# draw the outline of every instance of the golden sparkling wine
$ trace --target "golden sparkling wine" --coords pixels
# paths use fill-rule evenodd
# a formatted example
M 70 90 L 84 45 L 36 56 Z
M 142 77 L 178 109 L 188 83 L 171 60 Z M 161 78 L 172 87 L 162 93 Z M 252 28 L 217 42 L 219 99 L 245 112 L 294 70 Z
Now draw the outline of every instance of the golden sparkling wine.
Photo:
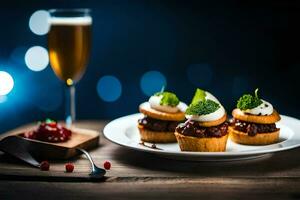
M 52 68 L 57 76 L 62 80 L 68 85 L 73 85 L 73 83 L 79 80 L 84 73 L 89 58 L 91 43 L 91 26 L 92 22 L 91 17 L 81 17 L 69 18 L 53 18 L 49 21 L 50 25 L 50 29 L 48 34 L 48 44 L 50 61 Z

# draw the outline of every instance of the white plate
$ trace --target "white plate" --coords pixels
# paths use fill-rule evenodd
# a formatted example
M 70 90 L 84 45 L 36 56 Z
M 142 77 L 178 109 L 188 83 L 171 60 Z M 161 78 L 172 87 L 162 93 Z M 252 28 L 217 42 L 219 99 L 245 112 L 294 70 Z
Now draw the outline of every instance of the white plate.
M 300 130 L 300 120 L 286 116 L 281 116 L 282 120 L 276 124 L 281 129 L 280 134 L 280 141 L 275 144 L 260 146 L 240 145 L 228 140 L 226 152 L 181 152 L 177 143 L 161 144 L 156 144 L 156 146 L 162 150 L 153 149 L 140 144 L 140 138 L 137 126 L 137 120 L 144 116 L 141 114 L 133 114 L 113 120 L 105 126 L 104 131 L 105 137 L 112 142 L 131 149 L 152 153 L 168 158 L 184 160 L 205 161 L 222 161 L 229 160 L 227 161 L 238 160 L 251 159 L 265 156 L 271 153 L 295 148 L 300 146 L 300 133 L 297 132 Z M 146 143 L 146 144 L 150 146 L 152 144 Z

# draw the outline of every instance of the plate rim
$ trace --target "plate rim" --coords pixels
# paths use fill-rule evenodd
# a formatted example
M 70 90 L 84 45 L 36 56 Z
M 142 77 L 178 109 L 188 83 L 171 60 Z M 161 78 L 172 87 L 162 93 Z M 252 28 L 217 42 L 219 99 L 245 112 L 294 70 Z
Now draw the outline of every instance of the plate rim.
M 239 157 L 252 156 L 272 153 L 289 150 L 295 148 L 300 147 L 300 142 L 297 143 L 293 145 L 285 146 L 287 147 L 269 149 L 252 151 L 248 151 L 224 152 L 199 152 L 179 151 L 181 152 L 175 151 L 165 151 L 148 148 L 142 147 L 143 146 L 133 145 L 125 144 L 121 142 L 113 140 L 109 135 L 108 131 L 111 127 L 115 123 L 121 120 L 123 120 L 129 117 L 133 117 L 144 116 L 140 113 L 136 113 L 124 116 L 115 119 L 111 121 L 104 127 L 103 132 L 104 137 L 111 142 L 118 145 L 131 149 L 143 152 L 158 154 L 165 156 L 169 155 L 170 156 L 177 156 L 182 157 L 180 156 L 201 157 L 232 157 L 230 158 Z M 280 115 L 283 121 L 284 120 L 289 120 L 296 121 L 298 122 L 300 127 L 300 120 L 296 118 L 284 115 Z M 292 138 L 296 133 L 294 132 L 296 131 L 291 128 L 287 126 L 288 128 L 292 129 L 293 133 Z M 260 147 L 269 146 L 270 148 L 270 145 L 263 145 Z M 281 143 L 277 143 L 275 144 L 270 144 L 273 145 L 277 145 Z M 287 139 L 286 141 L 282 141 L 284 142 L 288 141 Z

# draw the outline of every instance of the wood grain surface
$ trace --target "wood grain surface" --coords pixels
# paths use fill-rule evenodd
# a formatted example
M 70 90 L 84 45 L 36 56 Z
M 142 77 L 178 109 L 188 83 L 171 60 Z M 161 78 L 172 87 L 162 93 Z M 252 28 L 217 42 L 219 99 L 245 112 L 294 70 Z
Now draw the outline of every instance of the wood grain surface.
M 129 150 L 111 143 L 101 135 L 99 147 L 89 152 L 100 167 L 106 159 L 112 163 L 112 168 L 107 174 L 105 179 L 100 182 L 85 182 L 81 179 L 69 181 L 68 176 L 77 177 L 86 176 L 90 169 L 88 161 L 82 156 L 72 160 L 75 164 L 75 171 L 71 175 L 64 172 L 64 162 L 60 161 L 52 162 L 50 172 L 40 171 L 7 156 L 0 154 L 0 199 L 35 199 L 52 199 L 56 198 L 73 199 L 167 199 L 188 199 L 192 198 L 225 199 L 300 199 L 300 149 L 277 153 L 269 157 L 256 160 L 214 163 L 202 162 L 177 161 L 163 158 L 150 154 Z M 80 121 L 76 126 L 102 131 L 105 121 Z M 57 179 L 59 175 L 64 175 L 66 179 Z

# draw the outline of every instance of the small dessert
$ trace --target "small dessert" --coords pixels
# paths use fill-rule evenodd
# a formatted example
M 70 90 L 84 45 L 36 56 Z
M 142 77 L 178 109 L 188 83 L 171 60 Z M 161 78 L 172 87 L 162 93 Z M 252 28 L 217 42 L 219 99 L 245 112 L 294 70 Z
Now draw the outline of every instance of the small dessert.
M 231 119 L 229 130 L 231 140 L 237 143 L 251 145 L 265 145 L 275 143 L 278 141 L 279 137 L 280 129 L 276 127 L 276 123 L 281 119 L 277 111 L 273 108 L 272 104 L 258 97 L 258 89 L 255 90 L 255 95 L 246 94 L 239 98 L 237 104 L 237 108 L 232 111 L 233 119 Z
M 176 129 L 175 134 L 181 151 L 213 152 L 222 152 L 226 150 L 226 147 L 228 135 L 228 123 L 226 122 L 227 116 L 224 108 L 218 100 L 210 93 L 201 89 L 197 89 L 194 97 L 192 102 L 186 110 L 185 115 L 188 120 L 184 123 L 180 124 Z
M 150 97 L 149 101 L 142 103 L 139 107 L 139 111 L 145 115 L 143 118 L 138 120 L 138 127 L 140 134 L 141 140 L 145 142 L 159 143 L 163 143 L 176 142 L 176 139 L 174 133 L 175 129 L 179 123 L 181 123 L 185 118 L 184 112 L 187 106 L 182 102 L 178 98 L 174 93 L 168 92 L 159 92 Z
M 55 143 L 68 141 L 71 137 L 72 135 L 72 131 L 64 127 L 60 124 L 52 120 L 48 119 L 47 120 L 43 122 L 39 122 L 39 125 L 33 130 L 28 131 L 23 134 L 22 136 L 29 139 L 33 139 L 48 142 Z

